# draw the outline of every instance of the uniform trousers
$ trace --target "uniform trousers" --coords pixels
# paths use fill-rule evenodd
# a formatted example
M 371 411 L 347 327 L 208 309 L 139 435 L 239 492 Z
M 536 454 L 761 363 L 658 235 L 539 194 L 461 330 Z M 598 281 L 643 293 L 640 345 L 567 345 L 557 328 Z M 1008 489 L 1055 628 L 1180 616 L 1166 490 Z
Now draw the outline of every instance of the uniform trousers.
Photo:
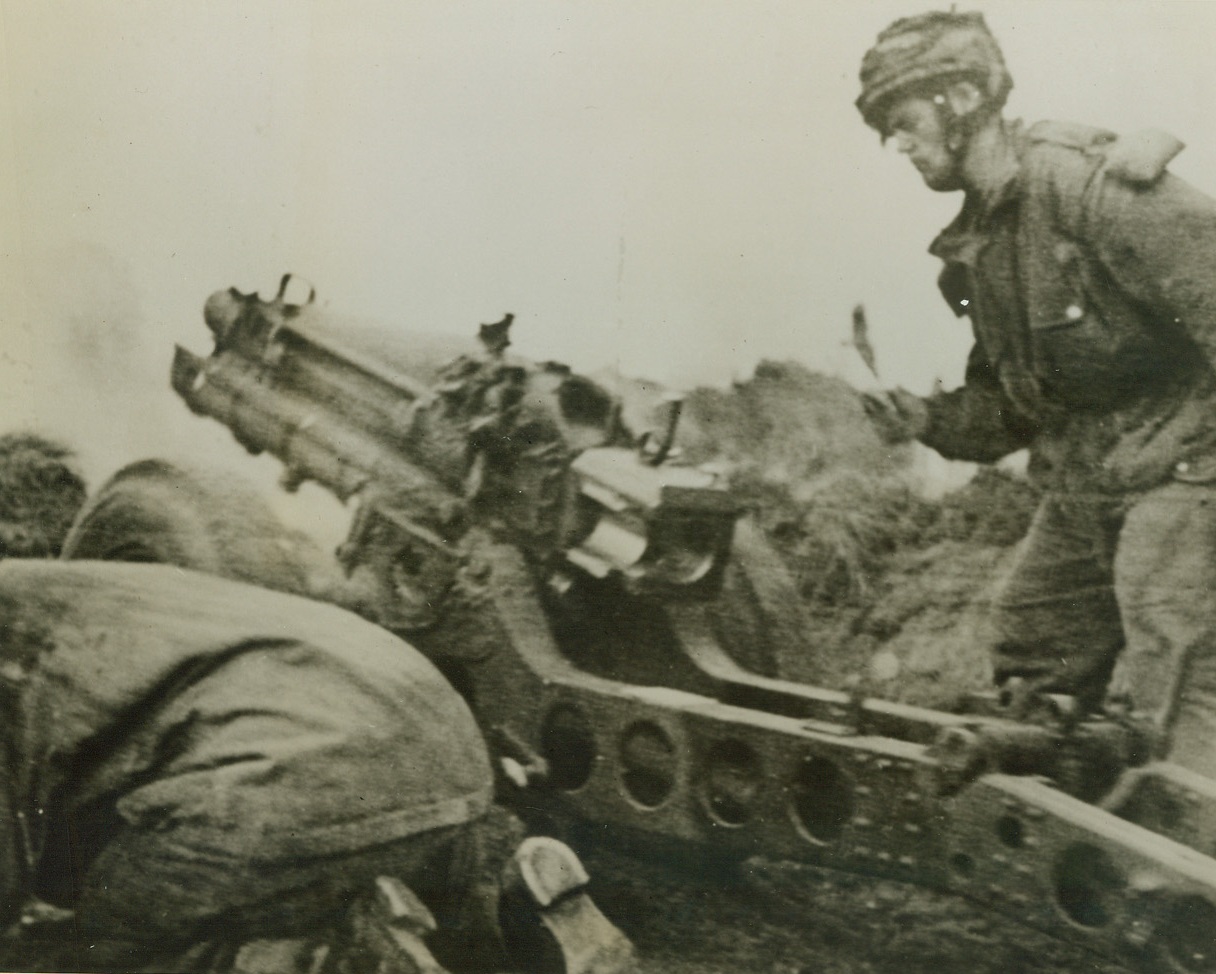
M 993 659 L 997 683 L 1021 676 L 1033 690 L 1073 694 L 1088 711 L 1100 707 L 1108 693 L 1128 699 L 1135 711 L 1148 715 L 1167 741 L 1168 759 L 1216 779 L 1216 489 L 1214 485 L 1173 481 L 1153 489 L 1121 496 L 1048 493 L 1041 502 L 1012 567 L 995 596 Z

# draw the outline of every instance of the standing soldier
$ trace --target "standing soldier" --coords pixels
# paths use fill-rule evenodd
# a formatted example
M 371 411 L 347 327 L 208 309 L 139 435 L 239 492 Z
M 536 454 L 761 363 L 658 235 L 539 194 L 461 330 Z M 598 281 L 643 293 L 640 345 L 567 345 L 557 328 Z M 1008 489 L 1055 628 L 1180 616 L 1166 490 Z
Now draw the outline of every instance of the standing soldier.
M 901 389 L 866 397 L 866 408 L 886 440 L 918 439 L 948 458 L 987 463 L 1029 447 L 1031 476 L 1045 494 L 995 608 L 994 668 L 998 684 L 1017 679 L 1026 691 L 1070 693 L 1089 711 L 1102 705 L 1108 686 L 1155 722 L 1172 760 L 1216 777 L 1216 202 L 1165 170 L 1182 145 L 1160 131 L 1126 137 L 1076 124 L 1044 122 L 1025 127 L 1001 114 L 1013 81 L 981 14 L 935 12 L 899 20 L 883 31 L 863 59 L 858 107 L 865 121 L 907 155 L 930 190 L 965 192 L 962 209 L 929 248 L 943 263 L 939 288 L 956 315 L 969 317 L 975 340 L 961 388 L 922 398 Z

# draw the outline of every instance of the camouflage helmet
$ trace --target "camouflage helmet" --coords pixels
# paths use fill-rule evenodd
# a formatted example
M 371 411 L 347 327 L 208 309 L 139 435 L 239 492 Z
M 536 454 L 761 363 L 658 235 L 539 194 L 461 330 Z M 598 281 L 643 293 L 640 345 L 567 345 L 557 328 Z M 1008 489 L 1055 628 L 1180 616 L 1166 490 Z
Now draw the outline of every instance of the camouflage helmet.
M 885 113 L 895 96 L 928 83 L 955 78 L 966 78 L 976 83 L 987 97 L 989 105 L 998 108 L 1003 105 L 1013 84 L 1000 50 L 979 12 L 957 13 L 952 11 L 927 13 L 898 20 L 879 34 L 876 43 L 864 56 L 860 72 L 862 91 L 855 104 L 868 125 L 881 131 Z

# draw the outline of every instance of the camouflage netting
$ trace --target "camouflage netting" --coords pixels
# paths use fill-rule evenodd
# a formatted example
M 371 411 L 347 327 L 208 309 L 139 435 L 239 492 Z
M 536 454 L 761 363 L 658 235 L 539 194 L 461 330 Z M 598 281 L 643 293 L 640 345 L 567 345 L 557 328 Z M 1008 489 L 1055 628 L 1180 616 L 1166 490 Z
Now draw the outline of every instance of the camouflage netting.
M 58 555 L 63 541 L 76 514 L 85 500 L 87 489 L 72 452 L 66 446 L 32 433 L 22 432 L 0 435 L 0 557 L 53 557 Z

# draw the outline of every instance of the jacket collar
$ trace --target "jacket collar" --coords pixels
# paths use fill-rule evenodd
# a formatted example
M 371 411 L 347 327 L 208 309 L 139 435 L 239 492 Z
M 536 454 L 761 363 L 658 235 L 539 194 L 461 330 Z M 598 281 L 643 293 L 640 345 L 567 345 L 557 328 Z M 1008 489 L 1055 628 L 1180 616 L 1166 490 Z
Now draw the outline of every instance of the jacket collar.
M 973 267 L 980 250 L 988 237 L 992 218 L 1005 207 L 1017 201 L 1020 196 L 1023 182 L 1021 165 L 1009 174 L 990 196 L 985 198 L 974 192 L 967 192 L 959 212 L 931 243 L 929 253 L 947 262 L 962 263 Z M 1027 142 L 1024 126 L 1020 120 L 1011 120 L 1002 124 L 1020 162 Z

